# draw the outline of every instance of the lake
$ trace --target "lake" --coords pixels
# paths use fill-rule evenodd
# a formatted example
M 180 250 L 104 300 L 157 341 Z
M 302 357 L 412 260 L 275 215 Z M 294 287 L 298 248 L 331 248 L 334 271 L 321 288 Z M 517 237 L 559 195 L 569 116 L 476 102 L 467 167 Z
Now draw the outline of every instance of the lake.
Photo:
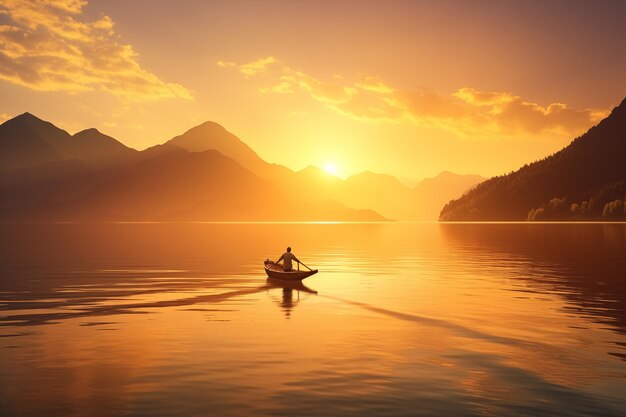
M 0 369 L 0 415 L 5 416 L 315 416 L 625 416 L 626 410 L 626 224 L 421 224 L 399 223 L 349 224 L 143 224 L 88 224 L 0 225 Z M 304 281 L 305 286 L 285 286 L 267 281 L 262 266 L 264 258 L 277 259 L 288 244 L 304 263 L 321 271 Z

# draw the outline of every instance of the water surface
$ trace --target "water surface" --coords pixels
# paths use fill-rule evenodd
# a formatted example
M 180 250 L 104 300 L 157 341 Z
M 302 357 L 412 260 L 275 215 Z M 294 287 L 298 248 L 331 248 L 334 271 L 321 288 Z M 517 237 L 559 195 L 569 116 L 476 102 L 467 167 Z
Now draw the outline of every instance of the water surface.
M 626 224 L 387 224 L 102 224 L 0 225 L 0 414 L 4 416 L 83 416 L 328 415 L 589 416 L 624 416 L 626 401 Z M 266 257 L 277 259 L 288 244 L 300 259 L 321 272 L 303 282 L 307 286 L 286 288 L 265 279 L 261 263 Z

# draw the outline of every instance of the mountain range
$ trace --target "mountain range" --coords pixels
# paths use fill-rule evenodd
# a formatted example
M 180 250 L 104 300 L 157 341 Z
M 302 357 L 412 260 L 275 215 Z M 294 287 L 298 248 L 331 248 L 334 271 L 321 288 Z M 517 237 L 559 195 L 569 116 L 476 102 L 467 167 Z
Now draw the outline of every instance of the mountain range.
M 478 185 L 460 198 L 448 203 L 441 211 L 440 220 L 449 221 L 480 221 L 489 220 L 510 221 L 529 220 L 533 221 L 554 220 L 626 220 L 626 98 L 604 120 L 570 143 L 567 147 L 544 159 L 527 165 L 507 175 L 495 177 Z
M 407 187 L 391 175 L 364 172 L 343 180 L 312 166 L 296 172 L 283 166 L 266 162 L 242 141 L 217 123 L 206 122 L 162 144 L 140 151 L 128 147 L 95 129 L 88 129 L 72 135 L 28 112 L 0 124 L 0 219 L 7 221 L 209 221 L 213 220 L 236 221 L 244 220 L 255 221 L 378 221 L 391 219 L 412 220 L 436 220 L 439 210 L 447 201 L 462 194 L 485 179 L 474 175 L 459 175 L 447 172 L 421 182 L 414 188 Z

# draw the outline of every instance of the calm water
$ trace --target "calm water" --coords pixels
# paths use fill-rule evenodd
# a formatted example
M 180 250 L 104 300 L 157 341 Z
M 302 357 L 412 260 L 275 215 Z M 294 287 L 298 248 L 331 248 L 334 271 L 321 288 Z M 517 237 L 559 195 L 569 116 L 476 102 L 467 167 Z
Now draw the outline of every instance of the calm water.
M 577 416 L 626 416 L 626 225 L 572 224 L 135 224 L 88 225 L 60 224 L 52 225 L 0 225 L 0 415 L 5 416 L 153 416 L 306 415 Z M 298 257 L 321 272 L 303 282 L 308 287 L 285 288 L 267 282 L 261 267 L 264 258 L 277 258 L 289 243 Z

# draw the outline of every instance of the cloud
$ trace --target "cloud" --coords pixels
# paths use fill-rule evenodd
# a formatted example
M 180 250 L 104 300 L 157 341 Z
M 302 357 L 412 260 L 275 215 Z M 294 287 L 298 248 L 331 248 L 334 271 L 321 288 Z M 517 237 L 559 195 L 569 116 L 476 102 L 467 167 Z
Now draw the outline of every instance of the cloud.
M 248 79 L 263 73 L 262 81 L 274 84 L 258 88 L 261 93 L 289 94 L 304 93 L 329 108 L 348 117 L 366 121 L 379 121 L 399 123 L 411 123 L 418 126 L 450 129 L 467 136 L 484 137 L 510 135 L 526 135 L 535 136 L 543 134 L 573 135 L 580 134 L 608 114 L 608 110 L 574 109 L 562 103 L 553 103 L 545 106 L 525 100 L 521 97 L 509 92 L 486 92 L 467 87 L 461 88 L 451 94 L 441 94 L 430 90 L 412 91 L 398 90 L 376 76 L 360 74 L 354 82 L 347 82 L 341 77 L 332 77 L 332 82 L 323 80 L 285 65 L 273 57 L 268 57 L 246 64 L 218 61 L 218 66 L 235 68 Z
M 478 107 L 482 113 L 490 119 L 505 133 L 513 133 L 517 131 L 523 131 L 533 134 L 539 134 L 547 131 L 566 134 L 574 134 L 589 128 L 593 124 L 608 115 L 609 111 L 588 109 L 574 109 L 562 103 L 554 103 L 544 106 L 526 101 L 520 97 L 510 93 L 482 92 L 469 88 L 463 88 L 457 91 L 454 95 L 473 107 Z
M 382 94 L 391 94 L 395 92 L 395 89 L 391 87 L 378 78 L 372 76 L 360 75 L 360 80 L 356 82 L 355 86 L 363 90 L 368 91 L 374 92 Z
M 82 12 L 87 0 L 4 0 L 0 6 L 0 48 L 0 79 L 38 91 L 59 91 L 76 92 L 100 90 L 132 100 L 152 100 L 166 98 L 192 98 L 191 92 L 180 84 L 166 82 L 140 66 L 137 54 L 131 45 L 120 43 L 114 29 L 114 23 L 107 15 L 90 22 L 84 21 Z
M 226 61 L 220 60 L 219 59 L 216 63 L 218 66 L 226 68 L 229 67 L 234 67 L 237 65 L 233 62 Z
M 277 60 L 271 56 L 267 56 L 269 57 L 259 59 L 256 61 L 241 65 L 238 68 L 240 72 L 244 75 L 249 77 L 254 76 L 261 73 L 267 73 L 269 66 L 277 62 Z
M 300 71 L 295 71 L 290 68 L 283 68 L 283 74 L 280 79 L 282 84 L 288 84 L 293 87 L 298 87 L 309 93 L 315 99 L 322 102 L 336 104 L 349 102 L 354 95 L 357 94 L 357 90 L 353 87 L 341 85 L 342 84 L 321 81 Z
M 285 94 L 289 94 L 293 93 L 292 85 L 291 83 L 286 81 L 283 81 L 271 87 L 268 87 L 260 88 L 259 91 L 264 94 L 269 93 Z

